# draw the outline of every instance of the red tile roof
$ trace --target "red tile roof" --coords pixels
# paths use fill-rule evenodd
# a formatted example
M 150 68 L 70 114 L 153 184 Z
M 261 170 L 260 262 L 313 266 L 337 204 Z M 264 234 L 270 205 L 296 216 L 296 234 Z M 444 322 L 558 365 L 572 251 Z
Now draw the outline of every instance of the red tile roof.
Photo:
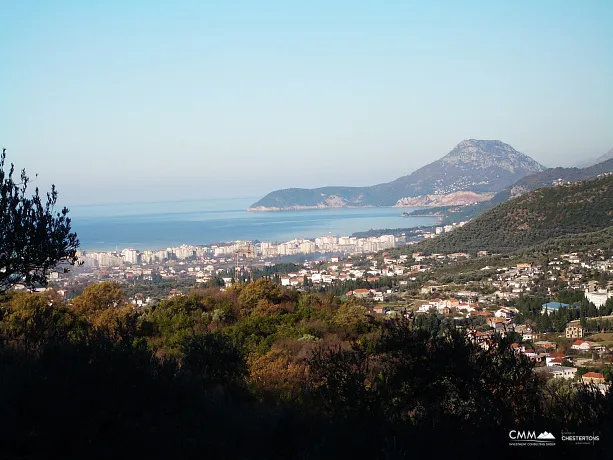
M 604 375 L 600 373 L 591 372 L 588 372 L 582 376 L 588 378 L 604 379 Z
M 557 351 L 550 354 L 551 359 L 552 358 L 563 358 L 568 356 L 559 351 Z

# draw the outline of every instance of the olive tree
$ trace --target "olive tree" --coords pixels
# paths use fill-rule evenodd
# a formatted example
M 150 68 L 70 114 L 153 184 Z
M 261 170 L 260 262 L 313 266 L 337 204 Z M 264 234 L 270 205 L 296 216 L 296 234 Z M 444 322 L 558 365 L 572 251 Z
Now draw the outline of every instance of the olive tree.
M 24 168 L 21 172 L 19 179 L 15 179 L 15 169 L 13 163 L 5 170 L 6 149 L 3 149 L 0 159 L 0 294 L 20 282 L 31 288 L 38 284 L 45 285 L 48 270 L 61 263 L 76 264 L 77 260 L 76 251 L 79 245 L 76 233 L 71 232 L 71 219 L 67 217 L 69 210 L 65 207 L 58 212 L 55 209 L 57 194 L 54 184 L 46 195 L 46 201 L 41 196 L 37 187 L 31 196 L 28 195 L 28 185 L 30 180 Z

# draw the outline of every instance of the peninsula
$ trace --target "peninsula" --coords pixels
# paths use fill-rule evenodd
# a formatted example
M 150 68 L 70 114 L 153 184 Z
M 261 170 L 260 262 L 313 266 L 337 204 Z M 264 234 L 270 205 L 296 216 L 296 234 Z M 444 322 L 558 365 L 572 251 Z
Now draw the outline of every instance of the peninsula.
M 351 207 L 388 206 L 410 207 L 417 206 L 447 206 L 473 204 L 489 200 L 494 194 L 503 190 L 525 176 L 547 169 L 528 156 L 499 140 L 481 140 L 469 139 L 461 142 L 444 157 L 417 170 L 409 175 L 401 177 L 391 182 L 365 187 L 348 187 L 334 186 L 311 189 L 294 188 L 278 190 L 270 193 L 249 207 L 249 211 L 275 211 Z

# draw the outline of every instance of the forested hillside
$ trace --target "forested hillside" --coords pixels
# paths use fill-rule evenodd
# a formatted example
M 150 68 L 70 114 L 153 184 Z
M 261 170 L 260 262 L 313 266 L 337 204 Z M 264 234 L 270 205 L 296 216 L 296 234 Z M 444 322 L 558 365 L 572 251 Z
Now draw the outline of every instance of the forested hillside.
M 553 187 L 542 188 L 499 205 L 460 228 L 432 240 L 426 241 L 420 244 L 421 249 L 432 252 L 449 252 L 486 250 L 494 252 L 508 252 L 542 243 L 549 239 L 566 235 L 596 231 L 613 225 L 613 176 L 609 175 L 598 179 Z

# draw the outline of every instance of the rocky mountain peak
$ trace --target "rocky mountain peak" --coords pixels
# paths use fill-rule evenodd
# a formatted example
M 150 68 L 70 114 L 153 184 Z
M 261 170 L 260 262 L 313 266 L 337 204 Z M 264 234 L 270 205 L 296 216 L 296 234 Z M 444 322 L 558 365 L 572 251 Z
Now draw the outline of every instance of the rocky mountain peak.
M 498 140 L 485 140 L 469 139 L 461 142 L 450 152 L 440 160 L 441 162 L 465 167 L 469 166 L 476 169 L 485 169 L 493 167 L 497 167 L 512 172 L 519 170 L 525 170 L 531 172 L 539 172 L 547 169 L 528 156 L 517 151 L 510 145 Z

